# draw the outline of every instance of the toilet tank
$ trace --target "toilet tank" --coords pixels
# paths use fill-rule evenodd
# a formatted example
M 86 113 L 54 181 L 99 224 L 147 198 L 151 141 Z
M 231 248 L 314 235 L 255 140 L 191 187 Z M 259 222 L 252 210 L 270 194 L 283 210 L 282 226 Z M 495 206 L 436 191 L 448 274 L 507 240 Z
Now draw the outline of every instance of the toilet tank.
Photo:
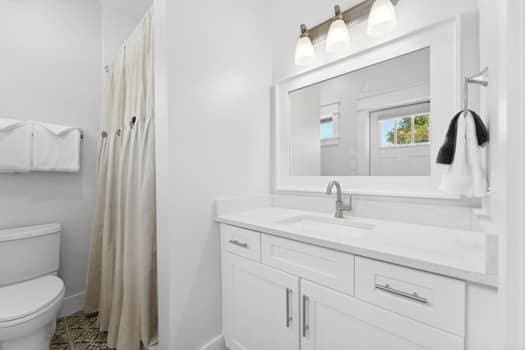
M 45 225 L 32 226 L 0 230 L 0 287 L 36 278 L 42 276 L 58 273 L 60 253 L 60 242 L 61 226 L 58 224 L 47 224 Z

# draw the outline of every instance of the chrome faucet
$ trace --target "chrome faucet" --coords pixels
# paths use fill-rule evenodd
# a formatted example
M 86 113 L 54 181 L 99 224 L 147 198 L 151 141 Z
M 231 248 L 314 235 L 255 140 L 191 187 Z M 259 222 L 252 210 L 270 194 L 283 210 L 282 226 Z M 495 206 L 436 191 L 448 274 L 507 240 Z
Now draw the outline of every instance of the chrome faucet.
M 333 187 L 335 186 L 337 191 L 336 208 L 335 217 L 338 218 L 344 218 L 344 211 L 351 211 L 352 209 L 352 198 L 350 195 L 350 201 L 348 205 L 345 205 L 343 201 L 341 187 L 338 181 L 332 181 L 328 184 L 326 192 L 327 196 L 332 194 Z

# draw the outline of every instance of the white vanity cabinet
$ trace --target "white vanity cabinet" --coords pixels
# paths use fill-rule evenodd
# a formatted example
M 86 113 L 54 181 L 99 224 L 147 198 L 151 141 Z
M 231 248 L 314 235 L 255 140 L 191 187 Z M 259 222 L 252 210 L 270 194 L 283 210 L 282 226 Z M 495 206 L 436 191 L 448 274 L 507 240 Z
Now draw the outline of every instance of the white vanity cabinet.
M 331 350 L 351 349 L 362 350 L 414 350 L 418 349 L 437 350 L 459 350 L 467 348 L 465 338 L 465 306 L 466 286 L 465 282 L 308 244 L 228 225 L 221 224 L 223 307 L 223 330 L 227 347 L 231 350 Z

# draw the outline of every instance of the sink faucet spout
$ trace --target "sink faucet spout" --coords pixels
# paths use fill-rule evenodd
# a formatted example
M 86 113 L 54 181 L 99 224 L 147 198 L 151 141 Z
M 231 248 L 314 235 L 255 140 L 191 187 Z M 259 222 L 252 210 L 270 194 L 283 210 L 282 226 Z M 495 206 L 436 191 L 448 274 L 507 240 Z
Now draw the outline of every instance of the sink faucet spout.
M 336 208 L 335 217 L 338 218 L 344 218 L 344 211 L 351 211 L 352 209 L 352 198 L 350 194 L 350 201 L 348 205 L 345 205 L 343 201 L 342 195 L 342 191 L 340 183 L 336 181 L 332 181 L 328 184 L 326 192 L 327 195 L 331 195 L 334 187 L 336 188 Z

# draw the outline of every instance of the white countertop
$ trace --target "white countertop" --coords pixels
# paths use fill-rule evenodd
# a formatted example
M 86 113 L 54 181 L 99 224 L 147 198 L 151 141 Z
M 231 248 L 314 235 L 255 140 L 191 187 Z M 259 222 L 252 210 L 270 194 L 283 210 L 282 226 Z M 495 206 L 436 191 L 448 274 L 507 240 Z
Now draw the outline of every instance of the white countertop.
M 344 218 L 345 222 L 370 225 L 371 229 L 365 235 L 352 235 L 337 233 L 316 232 L 315 230 L 305 230 L 281 222 L 285 220 L 300 217 L 316 217 L 330 219 L 334 216 L 322 213 L 273 207 L 269 207 L 233 213 L 221 214 L 216 218 L 218 222 L 319 246 L 400 265 L 488 286 L 497 287 L 497 276 L 487 274 L 487 236 L 483 233 L 421 225 L 354 217 Z

